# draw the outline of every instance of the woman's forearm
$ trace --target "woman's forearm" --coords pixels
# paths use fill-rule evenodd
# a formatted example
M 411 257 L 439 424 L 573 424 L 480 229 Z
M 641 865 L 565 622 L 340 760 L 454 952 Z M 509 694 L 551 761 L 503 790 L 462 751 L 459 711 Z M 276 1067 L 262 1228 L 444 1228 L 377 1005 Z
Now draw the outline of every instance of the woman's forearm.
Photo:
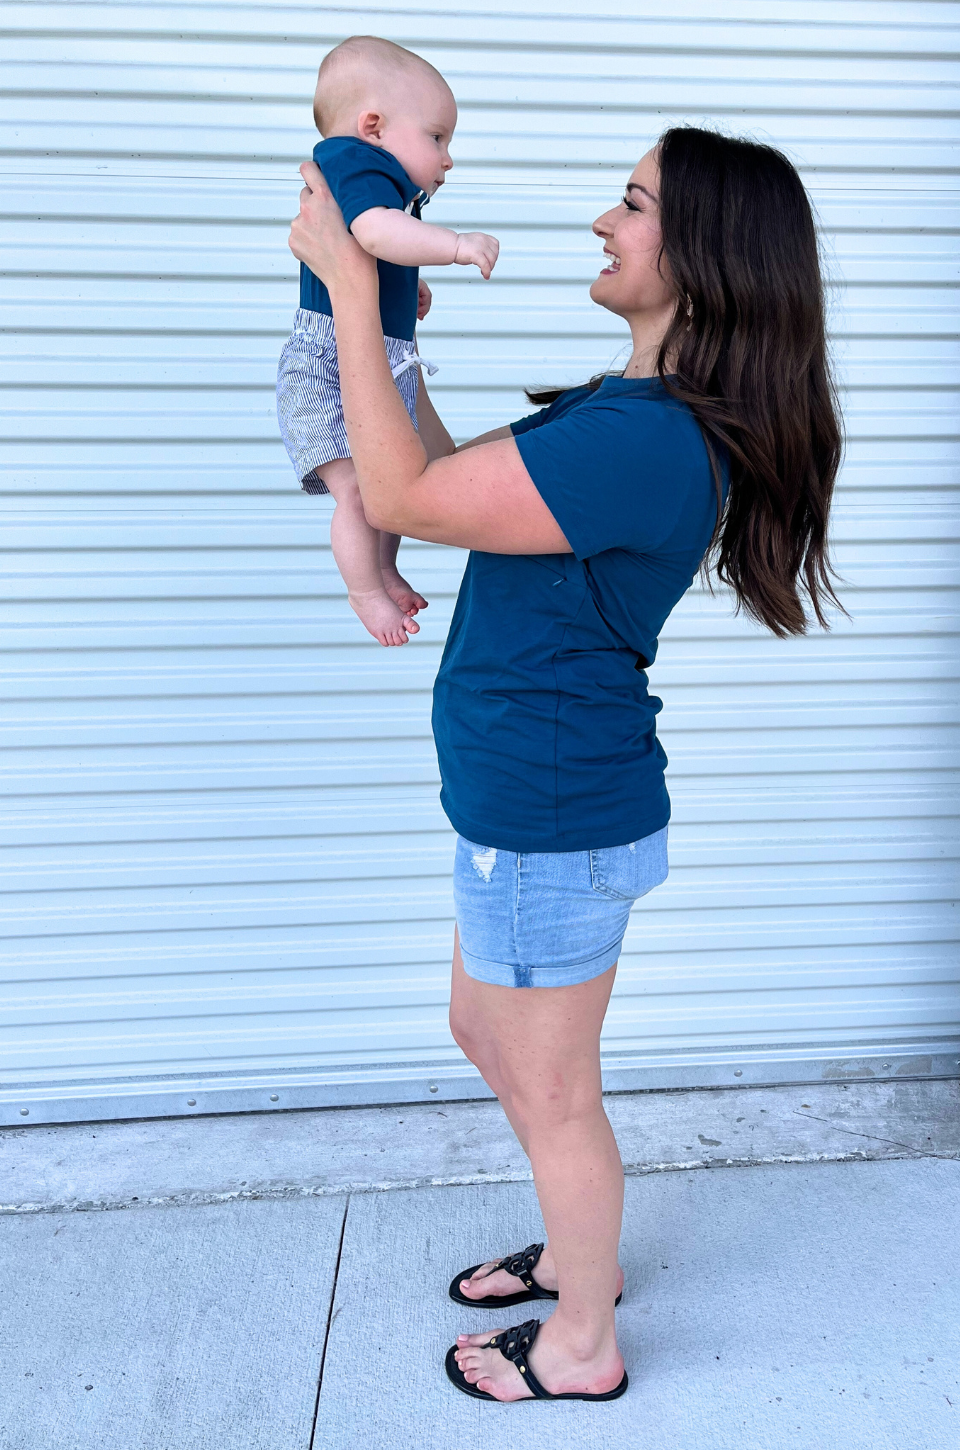
M 421 375 L 417 398 L 417 418 L 419 434 L 429 461 L 453 454 L 457 449 L 454 441 L 437 413 Z
M 336 336 L 341 392 L 345 422 L 361 495 L 368 521 L 376 527 L 397 533 L 404 531 L 397 517 L 405 492 L 414 486 L 428 465 L 425 447 L 412 424 L 391 373 L 384 347 L 376 275 L 354 276 L 347 285 L 330 289 Z

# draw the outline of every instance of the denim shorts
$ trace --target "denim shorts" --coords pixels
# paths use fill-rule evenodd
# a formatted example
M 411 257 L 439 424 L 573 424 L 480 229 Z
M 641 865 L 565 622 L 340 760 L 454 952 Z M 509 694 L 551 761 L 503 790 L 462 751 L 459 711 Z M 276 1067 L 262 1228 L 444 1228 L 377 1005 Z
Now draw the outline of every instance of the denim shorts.
M 558 853 L 516 853 L 457 838 L 454 874 L 454 899 L 462 960 L 466 974 L 482 982 L 511 987 L 553 987 L 579 984 L 605 972 L 617 962 L 632 903 L 666 880 L 668 872 L 666 828 L 632 843 L 610 848 Z

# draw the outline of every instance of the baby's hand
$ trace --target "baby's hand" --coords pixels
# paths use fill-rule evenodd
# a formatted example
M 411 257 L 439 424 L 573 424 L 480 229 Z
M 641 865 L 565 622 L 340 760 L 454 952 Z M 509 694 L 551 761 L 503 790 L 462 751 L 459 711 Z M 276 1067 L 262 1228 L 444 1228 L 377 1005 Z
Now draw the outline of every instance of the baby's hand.
M 473 264 L 477 265 L 485 279 L 489 279 L 499 253 L 499 243 L 496 238 L 481 232 L 458 234 L 456 253 L 454 260 L 457 264 L 466 265 Z
M 418 304 L 417 317 L 418 321 L 424 320 L 428 313 L 432 304 L 432 294 L 430 289 L 426 282 L 421 279 L 418 283 Z

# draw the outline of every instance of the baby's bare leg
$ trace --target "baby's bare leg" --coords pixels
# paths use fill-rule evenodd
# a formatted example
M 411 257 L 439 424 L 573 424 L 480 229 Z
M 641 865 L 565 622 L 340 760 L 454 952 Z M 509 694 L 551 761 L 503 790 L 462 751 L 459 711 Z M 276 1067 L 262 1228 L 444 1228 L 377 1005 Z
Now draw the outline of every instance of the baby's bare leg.
M 400 540 L 400 535 L 380 531 L 380 560 L 383 583 L 388 593 L 404 614 L 415 615 L 420 609 L 428 607 L 428 601 L 411 586 L 397 570 L 397 557 Z
M 385 588 L 380 563 L 380 533 L 366 521 L 352 459 L 337 459 L 316 469 L 336 503 L 330 527 L 331 545 L 335 560 L 348 589 L 349 603 L 367 629 L 384 646 L 405 644 L 409 634 L 418 632 L 419 627 L 390 596 Z

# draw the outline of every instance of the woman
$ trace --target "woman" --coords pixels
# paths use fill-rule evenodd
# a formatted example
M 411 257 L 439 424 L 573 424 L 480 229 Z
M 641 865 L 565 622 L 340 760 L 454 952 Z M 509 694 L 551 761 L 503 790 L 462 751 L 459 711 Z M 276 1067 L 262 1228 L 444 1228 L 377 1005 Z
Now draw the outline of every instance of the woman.
M 463 1272 L 450 1287 L 455 1300 L 488 1308 L 547 1297 L 558 1304 L 547 1322 L 460 1336 L 447 1357 L 447 1373 L 459 1389 L 481 1398 L 615 1398 L 628 1386 L 613 1316 L 623 1280 L 617 1262 L 623 1191 L 622 1166 L 601 1099 L 599 1037 L 631 902 L 665 878 L 669 805 L 646 676 L 663 622 L 708 557 L 743 609 L 779 636 L 799 633 L 833 598 L 826 555 L 827 516 L 840 453 L 840 433 L 825 351 L 822 283 L 810 206 L 794 168 L 773 149 L 691 128 L 670 129 L 635 168 L 620 204 L 593 223 L 607 260 L 589 295 L 630 325 L 633 352 L 624 371 L 564 392 L 531 397 L 546 409 L 456 449 L 423 393 L 418 438 L 392 382 L 380 331 L 375 263 L 350 238 L 315 166 L 309 163 L 290 248 L 327 284 L 333 304 L 346 425 L 367 517 L 376 528 L 472 550 L 435 689 L 434 720 L 446 811 L 458 833 L 451 1025 L 454 1037 L 497 1095 L 529 1158 L 550 1243 Z

